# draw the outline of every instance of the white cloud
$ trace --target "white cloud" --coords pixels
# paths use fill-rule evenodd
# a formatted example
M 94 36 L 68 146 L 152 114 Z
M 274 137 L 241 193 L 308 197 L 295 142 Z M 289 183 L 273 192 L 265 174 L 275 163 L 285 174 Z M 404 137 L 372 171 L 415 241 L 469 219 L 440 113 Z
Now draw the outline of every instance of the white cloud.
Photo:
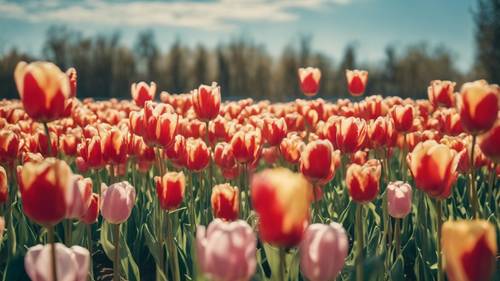
M 0 0 L 0 18 L 14 18 L 32 22 L 78 23 L 78 24 L 95 23 L 116 26 L 161 26 L 186 27 L 209 30 L 231 29 L 236 27 L 236 22 L 285 22 L 292 21 L 298 18 L 298 10 L 319 10 L 330 4 L 347 4 L 352 0 L 222 0 L 207 2 L 174 1 L 170 2 L 133 1 L 125 2 L 115 2 L 100 0 L 72 1 L 60 1 L 56 0 L 29 2 L 24 4 L 8 2 Z

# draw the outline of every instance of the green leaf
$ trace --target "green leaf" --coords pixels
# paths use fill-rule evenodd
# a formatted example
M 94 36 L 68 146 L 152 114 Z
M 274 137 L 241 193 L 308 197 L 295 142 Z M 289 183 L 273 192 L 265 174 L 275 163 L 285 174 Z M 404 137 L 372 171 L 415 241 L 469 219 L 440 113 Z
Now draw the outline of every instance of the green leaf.
M 391 268 L 390 277 L 391 275 L 391 280 L 405 280 L 404 277 L 404 260 L 402 255 L 399 255 L 395 262 L 394 263 Z

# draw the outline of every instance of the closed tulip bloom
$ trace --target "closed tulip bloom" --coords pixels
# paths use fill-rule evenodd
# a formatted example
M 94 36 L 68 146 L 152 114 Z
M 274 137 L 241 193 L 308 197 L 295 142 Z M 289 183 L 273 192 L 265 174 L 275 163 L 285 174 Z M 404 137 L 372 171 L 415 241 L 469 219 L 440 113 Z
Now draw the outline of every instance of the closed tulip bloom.
M 19 151 L 22 145 L 17 134 L 13 134 L 12 131 L 8 131 L 7 129 L 2 129 L 0 132 L 0 162 L 11 163 L 18 159 Z
M 192 104 L 198 118 L 204 121 L 212 120 L 216 118 L 219 114 L 220 109 L 221 97 L 220 86 L 216 85 L 218 84 L 214 82 L 210 86 L 206 85 L 200 85 L 198 89 L 192 91 Z
M 500 163 L 500 116 L 499 116 L 492 128 L 485 133 L 479 136 L 479 146 L 481 150 L 485 155 L 496 163 Z
M 28 115 L 34 120 L 42 122 L 49 122 L 60 118 L 64 116 L 66 103 L 71 94 L 70 82 L 68 76 L 52 63 L 48 62 L 34 62 L 29 64 L 21 60 L 17 65 L 14 72 L 14 76 L 17 88 L 25 110 Z
M 372 159 L 367 161 L 364 165 L 351 164 L 347 170 L 346 177 L 346 182 L 348 189 L 350 195 L 353 201 L 357 203 L 366 203 L 374 200 L 377 195 L 379 191 L 379 185 L 381 170 L 381 166 L 378 160 Z
M 353 117 L 349 117 L 345 118 L 341 118 L 337 124 L 336 135 L 336 140 L 337 146 L 339 150 L 345 153 L 353 153 L 362 148 L 366 141 L 367 131 L 367 126 L 365 120 Z
M 179 119 L 178 115 L 174 113 L 164 113 L 159 116 L 157 123 L 156 130 L 156 135 L 157 143 L 165 148 L 167 148 L 171 146 L 175 140 L 175 138 L 177 131 Z
M 57 265 L 57 280 L 62 281 L 87 281 L 90 262 L 90 254 L 88 250 L 79 246 L 75 246 L 68 248 L 64 245 L 60 243 L 55 243 L 55 261 Z M 29 248 L 24 259 L 25 271 L 32 281 L 50 281 L 55 280 L 51 270 L 52 266 L 51 251 L 51 246 L 39 244 L 30 248 Z
M 408 105 L 397 105 L 393 107 L 390 111 L 390 115 L 393 120 L 396 130 L 400 132 L 407 132 L 412 128 L 414 119 L 415 116 L 413 107 L 411 105 L 407 104 Z
M 472 134 L 478 134 L 491 128 L 497 119 L 498 115 L 500 99 L 500 88 L 495 85 L 490 85 L 484 80 L 479 80 L 474 82 L 466 83 L 461 87 L 461 92 L 458 96 L 457 104 L 463 129 Z
M 495 262 L 497 251 L 496 235 L 495 226 L 484 220 L 477 220 L 469 221 L 464 220 L 460 221 L 448 221 L 443 224 L 442 229 L 442 248 L 445 264 L 445 270 L 450 281 L 468 281 L 491 280 L 496 268 Z
M 78 152 L 79 156 L 83 159 L 85 163 L 89 168 L 96 169 L 102 168 L 105 164 L 103 152 L 103 145 L 100 137 L 95 136 L 90 139 L 87 139 L 81 142 L 78 146 Z
M 84 178 L 78 175 L 74 175 L 71 181 L 72 181 L 66 194 L 67 209 L 66 218 L 76 219 L 84 215 L 90 206 L 92 194 L 92 190 L 93 184 L 91 178 Z
M 233 153 L 232 148 L 230 144 L 224 142 L 220 142 L 215 146 L 214 151 L 214 163 L 222 169 L 235 167 L 233 166 L 237 165 Z
M 1 165 L 0 168 L 0 205 L 1 205 L 7 202 L 8 196 L 8 189 L 7 174 L 5 170 Z
M 66 134 L 61 136 L 60 136 L 59 140 L 60 144 L 60 149 L 65 155 L 70 156 L 75 156 L 77 153 L 77 147 L 79 142 L 79 138 L 78 138 L 74 135 L 70 134 Z
M 360 96 L 365 92 L 367 80 L 368 78 L 368 72 L 364 70 L 346 70 L 346 76 L 348 87 L 349 92 L 354 96 Z
M 68 77 L 70 85 L 70 96 L 68 97 L 72 98 L 76 97 L 77 87 L 77 72 L 75 68 L 74 67 L 70 67 L 72 68 L 67 69 L 66 74 Z
M 408 154 L 407 159 L 410 170 L 417 187 L 431 196 L 440 199 L 444 199 L 449 197 L 451 193 L 451 188 L 458 175 L 457 170 L 459 159 L 456 151 L 443 144 L 439 144 L 433 140 L 430 140 L 417 144 L 411 153 Z
M 262 137 L 260 129 L 255 128 L 252 126 L 248 125 L 238 131 L 233 137 L 231 141 L 231 145 L 236 161 L 241 164 L 248 163 L 252 163 L 260 157 L 262 145 Z
M 389 215 L 395 218 L 404 218 L 411 212 L 412 194 L 412 190 L 411 186 L 407 183 L 400 181 L 390 182 L 387 187 L 387 203 L 388 211 Z
M 387 136 L 387 119 L 379 116 L 374 120 L 370 120 L 370 122 L 367 127 L 367 135 L 372 147 L 377 148 L 386 144 Z
M 311 142 L 307 144 L 304 151 L 302 152 L 300 160 L 300 170 L 304 176 L 314 183 L 324 184 L 330 181 L 333 177 L 335 173 L 335 168 L 334 153 L 333 148 L 331 144 L 328 140 L 317 140 Z
M 124 182 L 115 183 L 109 186 L 107 186 L 103 183 L 101 188 L 102 192 L 101 205 L 100 207 L 102 215 L 107 222 L 113 224 L 120 224 L 126 221 L 129 217 L 131 213 L 133 207 L 135 203 L 135 199 L 136 195 L 134 187 L 130 185 L 127 181 L 122 181 Z
M 157 87 L 155 82 L 150 82 L 150 86 L 145 82 L 142 81 L 138 83 L 133 83 L 131 86 L 131 92 L 132 98 L 136 105 L 140 106 L 138 107 L 143 107 L 146 101 L 153 100 L 155 96 Z
M 176 135 L 173 144 L 169 146 L 169 147 L 165 149 L 165 152 L 169 160 L 171 160 L 173 164 L 182 167 L 186 166 L 187 153 L 186 150 L 186 141 L 185 137 L 181 135 Z
M 294 173 L 284 168 L 266 169 L 254 175 L 251 184 L 251 193 L 252 205 L 259 216 L 259 232 L 260 236 L 263 241 L 276 246 L 285 247 L 292 247 L 296 245 L 301 241 L 303 233 L 308 224 L 310 202 L 312 198 L 312 187 L 303 175 L 298 173 Z
M 298 73 L 300 85 L 300 87 L 305 96 L 315 96 L 319 90 L 319 86 L 321 77 L 321 73 L 320 69 L 311 67 L 306 67 L 308 68 L 300 68 L 298 69 Z
M 185 177 L 183 172 L 168 172 L 161 177 L 157 176 L 154 178 L 156 185 L 156 189 L 159 202 L 160 206 L 163 210 L 173 210 L 179 207 L 183 201 L 185 189 Z
M 428 88 L 428 96 L 429 100 L 434 106 L 453 107 L 455 102 L 454 89 L 456 83 L 451 81 L 432 80 Z
M 239 189 L 230 185 L 226 183 L 214 186 L 212 190 L 211 201 L 212 208 L 214 217 L 229 221 L 237 220 L 239 213 Z
M 271 118 L 265 118 L 263 124 L 262 131 L 262 135 L 266 143 L 270 146 L 277 146 L 281 143 L 282 139 L 286 137 L 287 133 L 287 126 L 284 118 L 277 119 Z
M 333 222 L 328 225 L 322 224 L 311 224 L 306 230 L 299 249 L 300 253 L 300 263 L 301 271 L 308 280 L 315 281 L 325 281 L 334 280 L 343 268 L 348 252 L 349 244 L 346 232 L 342 226 L 338 223 Z
M 304 142 L 299 136 L 295 135 L 291 135 L 286 138 L 283 139 L 280 145 L 280 150 L 281 154 L 286 161 L 292 164 L 297 164 L 300 160 L 303 149 L 304 150 L 306 146 Z
M 54 225 L 61 221 L 65 216 L 67 211 L 67 204 L 66 199 L 68 190 L 71 183 L 72 173 L 69 166 L 63 161 L 52 158 L 48 158 L 40 162 L 29 162 L 18 168 L 18 180 L 24 214 L 32 220 L 41 225 Z
M 211 156 L 210 150 L 207 146 L 205 142 L 200 139 L 189 138 L 186 142 L 186 164 L 188 169 L 193 171 L 198 172 L 204 169 L 208 166 Z
M 128 141 L 127 134 L 115 127 L 105 134 L 103 141 L 103 154 L 105 162 L 115 164 L 115 165 L 124 164 L 127 160 L 128 156 L 127 152 L 128 148 Z
M 198 225 L 196 235 L 196 247 L 197 251 L 196 255 L 200 270 L 211 280 L 224 281 L 248 281 L 254 275 L 257 263 L 256 254 L 257 239 L 251 227 L 244 221 L 240 220 L 232 222 L 225 222 L 219 219 L 216 219 L 209 224 L 207 228 Z
M 79 219 L 79 220 L 85 224 L 92 224 L 96 223 L 98 218 L 99 212 L 100 201 L 99 196 L 97 193 L 93 193 L 90 200 L 90 203 L 87 209 L 84 213 Z

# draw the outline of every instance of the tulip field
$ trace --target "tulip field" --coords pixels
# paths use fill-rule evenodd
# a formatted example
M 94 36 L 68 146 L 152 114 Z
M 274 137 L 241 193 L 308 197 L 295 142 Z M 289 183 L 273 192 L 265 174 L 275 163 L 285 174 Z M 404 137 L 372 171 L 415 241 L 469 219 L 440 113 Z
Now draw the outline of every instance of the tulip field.
M 303 99 L 280 103 L 248 99 L 221 101 L 222 89 L 215 83 L 200 86 L 189 93 L 173 94 L 159 90 L 154 82 L 131 84 L 131 100 L 108 100 L 78 99 L 78 69 L 71 68 L 65 72 L 51 62 L 31 62 L 19 62 L 13 75 L 19 95 L 19 100 L 0 100 L 0 275 L 3 281 L 166 280 L 260 281 L 405 280 L 471 281 L 500 280 L 498 247 L 500 219 L 500 87 L 481 80 L 458 85 L 451 81 L 429 80 L 427 99 L 406 99 L 365 94 L 368 71 L 346 69 L 346 88 L 353 98 L 324 100 L 315 96 L 321 85 L 321 70 L 313 67 L 299 68 L 296 83 L 304 95 Z

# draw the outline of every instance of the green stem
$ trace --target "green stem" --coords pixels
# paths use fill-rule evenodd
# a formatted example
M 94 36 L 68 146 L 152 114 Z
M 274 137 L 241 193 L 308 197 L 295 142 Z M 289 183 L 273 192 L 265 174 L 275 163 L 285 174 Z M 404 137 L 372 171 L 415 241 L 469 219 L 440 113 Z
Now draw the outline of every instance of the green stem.
M 48 125 L 45 121 L 43 124 L 46 136 L 47 136 L 47 155 L 49 155 L 50 157 L 51 151 L 51 141 L 50 132 L 48 126 Z
M 284 281 L 286 280 L 285 276 L 286 272 L 286 252 L 284 248 L 280 246 L 279 251 L 279 270 L 278 280 L 280 281 Z
M 191 183 L 188 186 L 190 197 L 190 202 L 189 200 L 190 206 L 188 206 L 189 210 L 190 220 L 190 225 L 192 237 L 195 237 L 196 228 L 196 224 L 195 205 L 195 200 L 193 190 L 193 182 L 191 179 Z M 195 175 L 191 174 L 191 178 L 195 177 L 193 176 Z
M 472 143 L 470 155 L 470 183 L 471 201 L 473 212 L 474 218 L 478 219 L 480 217 L 479 213 L 478 202 L 478 197 L 476 187 L 476 170 L 474 166 L 474 156 L 476 140 L 477 136 L 473 134 L 472 139 Z
M 437 227 L 437 242 L 436 240 L 437 245 L 438 265 L 438 277 L 437 281 L 444 281 L 444 277 L 442 269 L 442 263 L 441 242 L 441 237 L 442 217 L 442 213 L 441 200 L 439 199 L 438 198 L 435 202 L 434 206 L 436 211 Z
M 114 244 L 115 249 L 114 253 L 113 270 L 113 281 L 120 281 L 120 267 L 119 260 L 120 254 L 119 256 L 120 232 L 120 224 L 115 224 L 113 225 L 114 235 Z
M 355 233 L 356 241 L 356 280 L 359 281 L 363 281 L 363 258 L 364 260 L 363 253 L 364 244 L 363 237 L 363 224 L 362 219 L 363 205 L 361 204 L 357 204 L 356 209 L 356 229 Z
M 88 248 L 90 256 L 89 265 L 89 274 L 92 280 L 94 279 L 93 268 L 93 261 L 92 256 L 93 250 L 92 231 L 92 226 L 93 225 L 89 224 L 87 226 L 86 224 Z
M 54 226 L 47 226 L 48 243 L 50 244 L 51 250 L 51 268 L 53 279 L 53 281 L 57 281 L 58 280 L 57 271 L 56 254 Z
M 161 270 L 165 272 L 166 275 L 168 273 L 167 272 L 164 267 L 165 267 L 165 259 L 164 250 L 163 243 L 164 245 L 163 224 L 163 212 L 162 210 L 159 206 L 158 209 L 157 216 L 158 214 L 157 220 L 158 226 L 157 224 L 158 245 L 159 250 L 160 248 L 159 259 L 159 263 L 157 267 L 157 270 Z M 157 273 L 157 280 L 160 280 L 159 275 L 161 274 Z
M 396 260 L 399 255 L 400 253 L 400 241 L 401 231 L 400 227 L 401 219 L 397 219 L 396 217 L 395 222 L 394 238 L 395 246 L 395 254 Z
M 72 223 L 71 219 L 67 219 L 65 222 L 64 227 L 65 225 L 65 234 L 66 234 L 65 238 L 66 246 L 70 247 L 72 244 Z
M 172 218 L 172 214 L 171 214 L 167 211 L 166 217 L 167 229 L 167 240 L 169 255 L 170 265 L 173 275 L 174 279 L 172 280 L 176 281 L 180 281 L 180 272 L 179 267 L 177 250 L 175 246 L 174 239 L 174 230 Z

